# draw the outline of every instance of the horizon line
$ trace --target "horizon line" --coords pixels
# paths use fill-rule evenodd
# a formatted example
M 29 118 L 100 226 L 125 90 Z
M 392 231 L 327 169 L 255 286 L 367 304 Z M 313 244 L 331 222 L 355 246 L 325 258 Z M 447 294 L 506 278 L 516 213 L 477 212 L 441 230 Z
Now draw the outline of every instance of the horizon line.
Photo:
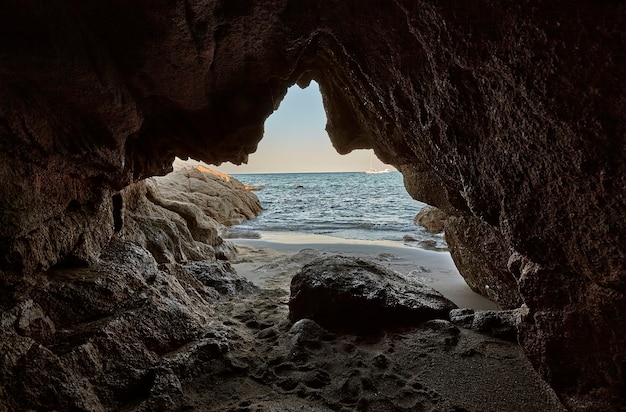
M 297 171 L 299 172 L 291 171 L 261 172 L 244 172 L 226 173 L 230 175 L 245 174 L 313 174 L 336 173 L 360 173 L 367 174 L 365 170 L 356 170 L 354 171 Z M 396 172 L 400 172 L 397 170 L 390 170 L 389 173 Z

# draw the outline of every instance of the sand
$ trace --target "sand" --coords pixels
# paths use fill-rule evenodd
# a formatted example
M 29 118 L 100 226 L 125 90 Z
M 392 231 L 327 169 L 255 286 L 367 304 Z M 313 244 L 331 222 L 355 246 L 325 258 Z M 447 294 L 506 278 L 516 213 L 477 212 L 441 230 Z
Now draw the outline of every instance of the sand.
M 341 255 L 366 258 L 416 280 L 427 284 L 437 290 L 460 307 L 465 307 L 484 310 L 491 309 L 498 309 L 497 305 L 488 299 L 472 291 L 458 272 L 449 253 L 425 250 L 390 241 L 381 241 L 347 240 L 328 236 L 278 232 L 264 235 L 263 239 L 237 239 L 235 243 L 241 252 L 238 258 L 234 261 L 236 270 L 261 288 L 283 285 L 288 290 L 290 279 L 303 264 L 318 256 Z
M 261 239 L 235 239 L 239 254 L 232 264 L 237 271 L 261 288 L 258 294 L 227 299 L 220 303 L 221 321 L 237 332 L 226 359 L 214 365 L 215 373 L 193 381 L 185 390 L 185 398 L 189 408 L 212 411 L 548 411 L 564 411 L 554 393 L 532 368 L 518 345 L 458 327 L 444 320 L 430 321 L 416 327 L 382 331 L 369 337 L 325 331 L 312 321 L 304 320 L 292 325 L 288 320 L 289 283 L 292 275 L 304 264 L 317 257 L 332 254 L 363 257 L 429 284 L 460 306 L 478 309 L 495 309 L 496 305 L 471 291 L 457 272 L 448 253 L 425 251 L 388 242 L 349 242 L 333 238 L 284 234 L 277 234 Z

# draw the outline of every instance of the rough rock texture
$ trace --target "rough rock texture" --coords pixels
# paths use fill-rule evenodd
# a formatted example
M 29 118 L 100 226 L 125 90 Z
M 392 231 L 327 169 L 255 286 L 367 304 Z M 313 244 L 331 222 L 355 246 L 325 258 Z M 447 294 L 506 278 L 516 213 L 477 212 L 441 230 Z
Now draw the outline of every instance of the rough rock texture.
M 461 309 L 454 309 L 450 311 L 450 321 L 466 328 L 474 329 L 478 331 L 498 338 L 516 342 L 518 333 L 518 326 L 521 322 L 522 318 L 527 314 L 527 308 L 523 307 L 517 309 L 497 311 L 476 311 L 472 309 L 465 308 Z
M 224 242 L 219 234 L 224 226 L 238 223 L 256 216 L 262 209 L 258 198 L 245 188 L 243 184 L 230 176 L 203 167 L 187 167 L 178 169 L 164 177 L 157 177 L 138 182 L 123 190 L 120 196 L 119 213 L 121 222 L 119 237 L 142 246 L 150 251 L 159 263 L 182 262 L 188 260 L 200 260 L 232 256 L 232 246 Z
M 179 214 L 187 221 L 191 231 L 197 231 L 201 233 L 204 225 L 201 219 L 208 219 L 211 226 L 216 226 L 211 220 L 226 226 L 234 225 L 253 218 L 259 214 L 262 208 L 258 198 L 242 183 L 232 176 L 202 166 L 192 167 L 177 167 L 172 173 L 165 176 L 150 179 L 154 184 L 154 188 L 149 194 L 151 200 L 155 203 Z
M 175 155 L 215 162 L 241 162 L 257 147 L 266 117 L 277 108 L 289 85 L 319 82 L 328 116 L 327 131 L 339 153 L 372 146 L 381 159 L 400 168 L 408 191 L 416 198 L 440 208 L 450 215 L 478 219 L 500 234 L 521 296 L 529 311 L 520 329 L 521 341 L 530 360 L 571 408 L 598 407 L 613 409 L 625 403 L 626 346 L 623 331 L 626 327 L 626 242 L 625 81 L 626 6 L 622 2 L 502 1 L 353 1 L 331 2 L 280 0 L 246 2 L 210 0 L 138 2 L 4 2 L 0 7 L 0 285 L 4 302 L 12 299 L 11 289 L 51 266 L 93 263 L 114 232 L 113 194 L 137 179 L 169 171 Z M 471 247 L 480 248 L 480 239 L 471 239 Z
M 0 365 L 0 379 L 3 383 L 0 401 L 0 411 L 33 409 L 50 410 L 118 410 L 126 407 L 136 411 L 165 410 L 183 405 L 183 383 L 201 374 L 213 373 L 215 367 L 205 363 L 229 364 L 224 355 L 232 346 L 233 333 L 228 326 L 219 323 L 215 305 L 220 297 L 254 293 L 257 288 L 235 272 L 229 263 L 214 260 L 230 253 L 233 246 L 223 242 L 218 233 L 221 227 L 255 216 L 261 209 L 258 199 L 235 179 L 208 169 L 185 168 L 166 176 L 137 182 L 112 197 L 113 228 L 117 233 L 98 260 L 87 267 L 74 267 L 68 262 L 47 271 L 35 273 L 29 281 L 16 286 L 10 299 L 4 301 L 0 321 L 0 348 L 4 358 Z
M 414 223 L 423 227 L 430 232 L 435 233 L 439 233 L 444 231 L 445 223 L 446 217 L 447 219 L 447 214 L 441 210 L 435 207 L 427 205 L 418 212 L 414 219 Z
M 340 256 L 332 256 L 318 259 L 306 265 L 292 278 L 289 305 L 289 317 L 292 323 L 304 318 L 311 319 L 325 327 L 352 330 L 361 330 L 372 331 L 384 327 L 403 325 L 416 325 L 430 319 L 447 319 L 450 309 L 457 308 L 455 304 L 433 289 L 423 284 L 406 279 L 401 275 L 367 260 Z
M 519 307 L 524 302 L 518 290 L 519 271 L 517 277 L 510 271 L 508 266 L 510 255 L 509 249 L 501 234 L 496 229 L 477 218 L 466 216 L 450 216 L 445 223 L 445 238 L 455 264 L 470 287 L 476 292 L 488 297 L 507 310 Z
M 205 262 L 202 270 L 198 270 L 200 264 L 159 266 L 148 251 L 134 244 L 115 240 L 108 246 L 99 262 L 87 268 L 65 268 L 37 274 L 34 284 L 21 286 L 19 293 L 27 298 L 1 314 L 0 349 L 3 355 L 0 365 L 4 393 L 0 402 L 0 410 L 84 410 L 95 411 L 128 409 L 137 411 L 164 410 L 180 405 L 182 394 L 181 384 L 193 377 L 219 369 L 225 361 L 225 355 L 236 340 L 229 327 L 219 321 L 215 306 L 221 295 L 252 292 L 255 288 L 222 264 Z M 205 273 L 219 273 L 219 281 L 206 282 Z

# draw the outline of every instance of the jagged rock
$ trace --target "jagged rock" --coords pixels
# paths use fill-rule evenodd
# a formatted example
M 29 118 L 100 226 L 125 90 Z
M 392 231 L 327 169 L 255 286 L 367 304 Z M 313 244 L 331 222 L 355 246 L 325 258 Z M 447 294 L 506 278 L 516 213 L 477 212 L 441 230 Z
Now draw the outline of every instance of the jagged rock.
M 339 256 L 333 256 L 318 259 L 305 265 L 292 279 L 289 306 L 289 318 L 293 322 L 306 318 L 311 319 L 324 327 L 361 330 L 369 330 L 400 325 L 415 325 L 430 319 L 447 318 L 449 310 L 457 306 L 429 286 L 408 280 L 400 275 L 383 267 L 362 259 Z
M 466 328 L 471 328 L 474 318 L 475 310 L 470 308 L 460 308 L 458 309 L 454 309 L 450 311 L 450 321 Z
M 210 270 L 211 263 L 194 262 L 194 269 L 184 268 L 174 274 L 160 270 L 152 255 L 144 249 L 131 243 L 115 241 L 106 249 L 99 263 L 87 268 L 60 268 L 38 277 L 38 284 L 22 288 L 20 293 L 31 298 L 3 313 L 0 319 L 0 349 L 3 355 L 0 371 L 4 384 L 0 406 L 12 410 L 34 409 L 41 410 L 112 410 L 139 404 L 138 411 L 182 406 L 180 383 L 209 369 L 212 362 L 220 362 L 228 350 L 233 332 L 216 320 L 214 304 L 223 289 L 232 294 L 230 286 L 240 290 L 253 290 L 253 285 L 244 286 L 238 278 L 228 286 L 208 286 L 203 282 L 202 269 Z M 217 272 L 222 271 L 222 264 L 217 263 Z
M 414 219 L 414 223 L 423 227 L 430 232 L 435 233 L 439 233 L 443 232 L 445 225 L 445 221 L 448 215 L 443 211 L 435 207 L 427 205 L 420 210 L 417 214 Z
M 454 216 L 479 219 L 499 234 L 503 249 L 525 261 L 514 274 L 521 297 L 530 311 L 520 328 L 521 341 L 530 360 L 570 406 L 601 403 L 608 411 L 624 404 L 624 359 L 626 315 L 624 239 L 626 199 L 625 124 L 626 66 L 623 62 L 626 5 L 622 2 L 526 2 L 342 1 L 327 7 L 321 2 L 194 0 L 183 2 L 50 2 L 43 6 L 13 2 L 3 4 L 0 38 L 0 267 L 3 288 L 9 290 L 57 264 L 93 264 L 114 233 L 114 195 L 136 180 L 168 172 L 175 157 L 192 157 L 216 164 L 224 161 L 243 162 L 257 148 L 266 118 L 276 109 L 289 86 L 318 81 L 328 117 L 326 130 L 339 153 L 372 147 L 380 159 L 399 168 L 411 195 Z M 479 251 L 481 242 L 463 243 Z
M 510 250 L 499 231 L 477 218 L 451 216 L 446 220 L 445 227 L 446 241 L 455 264 L 469 286 L 476 292 L 488 297 L 504 309 L 511 309 L 519 307 L 523 303 L 517 281 L 520 276 L 509 270 L 509 264 Z
M 450 320 L 454 323 L 467 328 L 474 329 L 482 333 L 502 339 L 517 342 L 518 327 L 522 319 L 528 312 L 527 308 L 520 308 L 511 310 L 495 311 L 476 311 L 472 309 L 464 308 L 462 309 L 455 309 L 450 312 Z
M 304 348 L 310 348 L 314 349 L 319 348 L 324 340 L 327 340 L 332 337 L 332 334 L 323 328 L 317 323 L 310 319 L 304 318 L 295 322 L 291 327 L 289 331 L 291 338 L 291 344 L 294 350 L 298 350 Z
M 176 266 L 195 278 L 201 282 L 205 286 L 215 289 L 222 295 L 233 295 L 247 293 L 252 293 L 258 291 L 258 288 L 241 275 L 237 274 L 236 272 L 228 262 L 221 262 L 200 261 L 196 262 L 187 262 Z

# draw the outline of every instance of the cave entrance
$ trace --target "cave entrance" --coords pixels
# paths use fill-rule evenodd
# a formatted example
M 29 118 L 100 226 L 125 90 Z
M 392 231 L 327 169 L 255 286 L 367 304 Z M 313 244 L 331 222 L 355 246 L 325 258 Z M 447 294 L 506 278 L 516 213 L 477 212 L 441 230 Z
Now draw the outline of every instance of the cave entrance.
M 414 225 L 413 218 L 425 204 L 417 202 L 407 194 L 401 174 L 391 166 L 383 164 L 370 150 L 356 150 L 346 155 L 340 155 L 333 147 L 325 130 L 326 116 L 318 84 L 313 82 L 305 89 L 293 86 L 282 101 L 278 110 L 266 120 L 264 138 L 259 144 L 257 152 L 250 155 L 248 164 L 240 166 L 228 165 L 217 167 L 219 171 L 233 175 L 247 185 L 263 188 L 256 193 L 265 209 L 261 216 L 234 229 L 232 235 L 239 235 L 261 231 L 263 236 L 292 233 L 330 237 L 352 241 L 413 241 L 415 245 L 431 248 L 444 247 L 442 236 L 429 234 Z
M 462 307 L 495 308 L 493 303 L 471 291 L 460 276 L 449 254 L 442 233 L 432 233 L 414 223 L 414 217 L 426 205 L 411 198 L 404 186 L 402 175 L 390 166 L 382 164 L 370 150 L 356 150 L 346 155 L 340 155 L 333 147 L 325 130 L 326 117 L 318 84 L 312 81 L 305 90 L 295 86 L 289 89 L 278 110 L 266 120 L 264 136 L 256 152 L 249 156 L 248 164 L 239 166 L 228 164 L 217 167 L 218 171 L 229 174 L 248 186 L 261 188 L 255 192 L 264 209 L 259 216 L 228 228 L 221 235 L 237 245 L 250 246 L 255 250 L 266 249 L 298 254 L 303 250 L 309 250 L 308 254 L 283 263 L 286 268 L 281 273 L 293 275 L 293 270 L 319 254 L 345 254 L 372 259 L 399 272 L 430 283 Z M 260 279 L 249 267 L 237 268 L 263 287 L 269 278 Z M 271 255 L 259 259 L 259 255 L 237 259 L 256 261 L 259 265 L 267 258 L 277 267 L 279 257 Z M 366 173 L 369 169 L 388 170 L 384 173 Z M 288 287 L 289 279 L 282 279 L 281 287 Z
M 265 122 L 265 132 L 256 152 L 250 155 L 248 164 L 240 165 L 225 164 L 216 168 L 220 171 L 230 174 L 268 173 L 342 172 L 364 171 L 371 167 L 380 170 L 394 168 L 379 161 L 371 150 L 357 150 L 345 155 L 340 155 L 333 147 L 325 130 L 326 116 L 318 83 L 312 81 L 308 87 L 303 89 L 295 85 L 291 87 L 275 112 Z

